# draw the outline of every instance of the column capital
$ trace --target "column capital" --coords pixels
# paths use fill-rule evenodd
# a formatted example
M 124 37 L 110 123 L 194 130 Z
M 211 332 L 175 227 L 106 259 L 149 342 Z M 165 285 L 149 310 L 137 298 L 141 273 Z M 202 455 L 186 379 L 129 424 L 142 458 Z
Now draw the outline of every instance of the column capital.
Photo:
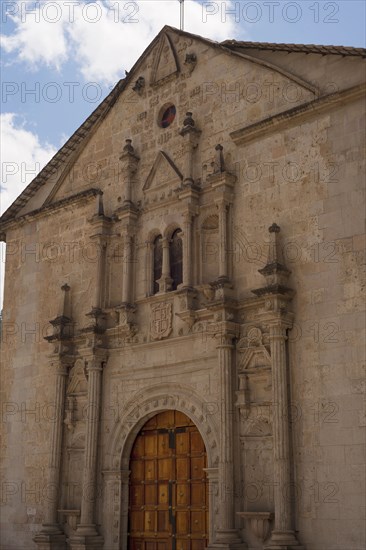
M 107 356 L 101 357 L 85 358 L 85 370 L 87 376 L 90 372 L 101 372 L 103 369 L 107 361 Z
M 69 361 L 62 358 L 62 359 L 59 360 L 54 362 L 51 362 L 51 367 L 53 367 L 56 374 L 56 375 L 61 376 L 68 376 L 69 369 L 73 366 L 74 361 L 69 360 Z
M 234 348 L 234 339 L 238 337 L 239 333 L 239 325 L 230 321 L 221 321 L 223 322 L 218 322 L 214 328 L 214 335 L 216 339 L 217 343 L 216 348 Z

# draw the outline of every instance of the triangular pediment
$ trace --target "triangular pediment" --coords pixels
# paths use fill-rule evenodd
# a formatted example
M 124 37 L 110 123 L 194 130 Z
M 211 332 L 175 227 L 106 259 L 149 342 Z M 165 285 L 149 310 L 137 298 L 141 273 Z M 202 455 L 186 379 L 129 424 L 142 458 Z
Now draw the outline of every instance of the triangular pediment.
M 265 346 L 262 345 L 258 347 L 254 347 L 246 349 L 240 361 L 240 368 L 244 370 L 249 369 L 254 369 L 257 367 L 271 366 L 271 358 Z
M 155 190 L 165 186 L 173 184 L 180 185 L 183 180 L 183 176 L 179 169 L 166 153 L 160 150 L 150 171 L 143 188 L 145 192 L 153 189 Z
M 171 40 L 167 33 L 161 34 L 159 42 L 156 48 L 156 51 L 151 72 L 151 76 L 150 80 L 151 84 L 156 84 L 165 79 L 179 72 L 178 58 Z
M 302 56 L 306 53 L 318 53 L 319 58 L 325 54 L 363 56 L 361 49 L 347 48 L 331 50 L 327 47 L 280 45 L 274 49 L 284 51 L 291 51 L 291 57 L 273 53 L 273 45 L 230 41 L 219 43 L 191 33 L 165 26 L 147 48 L 124 78 L 119 81 L 116 86 L 24 190 L 0 218 L 0 238 L 4 238 L 9 222 L 33 212 L 38 213 L 56 202 L 85 192 L 93 186 L 87 181 L 78 187 L 68 186 L 69 175 L 89 142 L 97 132 L 112 109 L 117 109 L 120 101 L 128 105 L 141 102 L 144 92 L 136 91 L 136 83 L 140 78 L 144 79 L 145 90 L 180 75 L 185 80 L 196 63 L 192 64 L 192 57 L 197 56 L 197 67 L 195 71 L 202 71 L 201 84 L 207 75 L 204 57 L 199 55 L 201 45 L 205 48 L 215 48 L 218 53 L 226 54 L 230 59 L 243 64 L 243 71 L 249 63 L 261 68 L 264 87 L 267 82 L 276 84 L 277 74 L 282 78 L 286 89 L 286 82 L 292 82 L 304 89 L 298 103 L 310 102 L 306 110 L 301 110 L 300 116 L 313 116 L 315 109 L 324 109 L 323 103 L 317 106 L 318 90 L 312 83 L 307 82 L 306 76 L 293 75 L 294 55 Z M 172 162 L 166 174 L 159 164 L 156 170 L 163 170 L 161 174 L 150 172 L 144 191 L 153 185 L 166 182 L 170 178 L 178 183 L 182 179 L 179 171 Z M 258 128 L 251 129 L 252 123 L 257 122 L 255 113 L 249 127 L 240 128 L 231 133 L 231 138 L 238 143 L 243 143 L 253 135 L 258 136 L 263 130 L 263 121 L 259 121 Z M 339 102 L 348 101 L 347 97 L 340 94 L 349 93 L 345 90 L 339 92 L 338 96 L 325 105 L 335 105 L 335 101 Z M 284 116 L 280 107 L 278 114 L 287 124 L 291 117 L 298 116 L 294 109 Z M 350 89 L 350 97 L 361 97 L 363 91 Z M 276 127 L 270 115 L 267 127 Z M 141 107 L 141 115 L 146 109 L 145 102 Z M 200 67 L 201 58 L 203 62 Z
M 75 365 L 70 372 L 69 383 L 67 389 L 67 395 L 74 394 L 79 394 L 87 392 L 87 381 L 85 376 L 83 364 L 81 360 L 77 360 Z

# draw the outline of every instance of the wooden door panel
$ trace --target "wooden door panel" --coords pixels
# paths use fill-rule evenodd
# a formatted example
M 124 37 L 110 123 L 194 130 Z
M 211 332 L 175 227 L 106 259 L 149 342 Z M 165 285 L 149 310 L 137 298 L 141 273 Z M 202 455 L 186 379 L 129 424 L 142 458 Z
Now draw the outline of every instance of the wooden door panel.
M 161 505 L 169 505 L 169 485 L 167 484 L 159 484 L 158 493 L 158 504 Z
M 154 460 L 145 460 L 145 475 L 144 480 L 147 481 L 154 481 L 156 478 L 156 461 Z
M 194 507 L 201 507 L 205 505 L 206 499 L 206 492 L 204 484 L 200 483 L 192 483 L 190 486 L 190 498 L 191 506 Z
M 142 511 L 137 510 L 136 509 L 132 515 L 131 513 L 131 531 L 136 531 L 138 532 L 143 531 L 143 527 L 144 523 L 143 524 L 144 515 Z
M 152 457 L 156 457 L 157 453 L 157 438 L 156 434 L 147 432 L 145 436 L 145 456 Z
M 157 531 L 157 513 L 154 511 L 149 510 L 145 510 L 144 515 L 144 528 L 145 532 L 151 532 L 153 533 Z
M 137 538 L 135 539 L 130 539 L 130 544 L 129 546 L 130 550 L 144 550 L 145 545 L 142 539 L 137 539 Z
M 191 530 L 192 534 L 201 534 L 205 533 L 206 529 L 205 528 L 205 513 L 201 511 L 192 511 L 191 514 Z
M 177 538 L 176 550 L 190 550 L 190 541 L 186 539 Z
M 157 503 L 157 487 L 155 483 L 151 484 L 144 484 L 143 486 L 145 489 L 145 496 L 144 503 L 141 504 L 152 505 L 156 505 Z
M 204 479 L 205 477 L 205 473 L 203 469 L 205 466 L 205 458 L 204 456 L 194 457 L 192 455 L 191 460 L 191 479 L 193 480 L 200 479 Z
M 178 458 L 177 456 L 176 461 L 176 479 L 179 480 L 186 480 L 190 478 L 190 459 L 188 458 Z
M 145 500 L 144 495 L 144 486 L 142 485 L 136 485 L 132 488 L 131 486 L 130 495 L 130 499 L 131 505 L 135 506 L 140 505 L 138 506 L 142 506 Z
M 171 526 L 169 520 L 169 511 L 159 510 L 157 514 L 158 514 L 158 518 L 157 531 L 160 536 L 163 532 L 169 534 L 171 530 Z
M 159 433 L 158 436 L 158 456 L 160 457 L 167 456 L 171 455 L 171 450 L 169 447 L 169 434 L 167 433 Z
M 204 469 L 206 465 L 206 454 L 203 440 L 196 427 L 190 419 L 178 411 L 164 411 L 149 420 L 138 435 L 131 452 L 130 467 L 129 533 L 128 550 L 203 550 L 207 547 L 208 513 L 207 507 L 208 497 L 208 487 Z
M 131 462 L 131 480 L 134 481 L 140 481 L 144 480 L 144 462 L 141 460 L 135 460 Z
M 136 439 L 131 454 L 131 458 L 136 458 L 140 457 L 144 455 L 144 443 L 145 439 L 142 435 L 138 435 Z
M 177 433 L 176 436 L 176 454 L 179 455 L 187 455 L 187 453 L 189 453 L 190 448 L 189 433 L 184 432 L 182 433 Z
M 158 462 L 158 477 L 159 481 L 160 479 L 167 480 L 172 479 L 173 473 L 172 463 L 172 459 L 168 458 L 170 459 L 159 459 Z
M 176 511 L 175 517 L 176 519 L 176 531 L 177 535 L 185 534 L 190 533 L 190 529 L 189 512 L 187 511 Z
M 191 447 L 191 453 L 204 453 L 205 451 L 204 443 L 202 438 L 199 432 L 197 431 L 191 431 L 190 433 Z
M 167 410 L 157 415 L 157 427 L 160 428 L 173 428 L 175 425 L 175 411 L 173 410 Z
M 185 507 L 189 505 L 190 501 L 190 486 L 187 484 L 177 484 L 176 487 L 176 506 L 179 507 Z

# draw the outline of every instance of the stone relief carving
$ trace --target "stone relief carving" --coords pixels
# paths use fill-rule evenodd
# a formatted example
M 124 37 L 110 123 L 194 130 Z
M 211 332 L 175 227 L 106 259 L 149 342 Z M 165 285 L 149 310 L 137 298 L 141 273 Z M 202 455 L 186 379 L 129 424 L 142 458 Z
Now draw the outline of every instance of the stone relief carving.
M 150 333 L 151 337 L 155 340 L 160 340 L 169 336 L 172 330 L 172 302 L 160 302 L 151 306 L 151 310 Z
M 157 84 L 169 77 L 179 72 L 179 67 L 176 53 L 173 45 L 168 35 L 164 34 L 161 38 L 158 45 L 151 73 L 151 84 Z

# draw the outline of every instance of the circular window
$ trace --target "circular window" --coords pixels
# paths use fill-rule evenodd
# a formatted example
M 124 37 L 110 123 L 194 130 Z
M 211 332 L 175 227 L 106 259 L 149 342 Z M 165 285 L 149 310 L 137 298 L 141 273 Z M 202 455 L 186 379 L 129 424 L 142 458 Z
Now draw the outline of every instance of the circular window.
M 176 115 L 176 108 L 175 106 L 171 104 L 171 105 L 163 107 L 163 108 L 160 113 L 159 118 L 159 126 L 162 128 L 166 128 L 170 126 L 174 120 Z

